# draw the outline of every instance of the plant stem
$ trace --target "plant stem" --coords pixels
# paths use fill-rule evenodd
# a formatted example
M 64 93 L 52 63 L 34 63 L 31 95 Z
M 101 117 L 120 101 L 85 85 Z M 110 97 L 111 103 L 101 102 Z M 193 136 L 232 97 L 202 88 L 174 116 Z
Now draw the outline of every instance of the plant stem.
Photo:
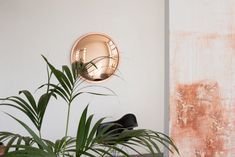
M 70 106 L 71 102 L 68 103 L 68 109 L 67 116 L 66 127 L 65 136 L 66 138 L 68 134 L 69 124 L 70 112 L 70 108 L 71 104 Z M 65 150 L 67 145 L 66 140 L 65 142 L 64 146 L 65 144 L 63 152 L 62 154 L 63 156 L 64 157 L 64 152 L 65 154 L 64 150 Z
M 69 125 L 70 111 L 70 102 L 68 105 L 67 119 L 66 125 L 66 129 L 65 136 L 69 135 L 68 134 Z
M 40 129 L 39 132 L 39 137 L 42 138 Z

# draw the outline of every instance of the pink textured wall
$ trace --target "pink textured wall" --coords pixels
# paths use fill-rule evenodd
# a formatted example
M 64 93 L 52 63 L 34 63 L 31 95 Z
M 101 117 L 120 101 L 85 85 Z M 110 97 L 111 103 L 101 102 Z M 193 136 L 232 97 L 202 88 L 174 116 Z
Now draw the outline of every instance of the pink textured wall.
M 233 0 L 189 0 L 170 0 L 170 133 L 179 149 L 182 157 L 235 157 L 235 1 Z M 172 157 L 179 155 L 169 155 Z

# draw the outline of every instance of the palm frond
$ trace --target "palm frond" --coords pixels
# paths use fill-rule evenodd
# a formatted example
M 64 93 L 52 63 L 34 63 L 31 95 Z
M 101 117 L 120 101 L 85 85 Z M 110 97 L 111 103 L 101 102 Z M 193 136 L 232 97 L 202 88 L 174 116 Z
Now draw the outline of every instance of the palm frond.
M 28 145 L 23 145 L 19 143 L 20 144 L 13 145 L 13 140 L 14 142 L 17 137 L 18 136 L 13 137 L 8 143 L 10 143 L 11 147 L 15 147 L 18 150 L 9 152 L 5 155 L 3 155 L 7 157 L 14 156 L 18 156 L 20 157 L 32 155 L 35 156 L 33 155 L 40 157 L 56 157 L 56 153 L 54 153 L 52 147 L 51 149 L 51 145 L 48 145 L 48 142 L 46 142 L 42 139 L 27 125 L 23 122 L 11 115 L 7 113 L 5 113 L 15 120 L 24 127 L 27 131 L 32 137 L 32 140 L 39 146 L 37 147 L 32 146 Z
M 38 101 L 38 103 L 37 104 L 33 96 L 29 91 L 25 90 L 21 91 L 20 90 L 19 94 L 24 94 L 25 98 L 22 98 L 18 96 L 13 96 L 1 99 L 0 100 L 2 100 L 5 102 L 0 103 L 0 106 L 9 106 L 14 108 L 24 113 L 31 121 L 37 129 L 39 132 L 41 129 L 41 128 L 45 112 L 50 99 L 52 96 L 56 97 L 53 92 L 46 93 L 41 96 Z
M 4 131 L 0 132 L 0 141 L 5 143 L 6 144 L 6 148 L 5 152 L 8 152 L 9 150 L 9 149 L 13 148 L 13 145 L 17 145 L 14 147 L 16 151 L 19 150 L 20 146 L 21 145 L 30 146 L 35 143 L 34 142 L 34 141 L 31 137 L 19 135 L 20 134 L 16 134 L 9 132 L 2 132 Z
M 97 133 L 98 128 L 104 119 L 104 118 L 98 120 L 93 127 L 90 126 L 93 118 L 93 115 L 88 116 L 87 111 L 88 113 L 88 105 L 81 115 L 77 133 L 76 142 L 76 157 L 80 157 L 85 152 L 91 152 L 97 155 L 104 154 L 111 156 L 110 150 L 114 150 L 121 155 L 128 157 L 131 156 L 126 152 L 119 148 L 122 146 L 124 146 L 129 149 L 134 151 L 139 154 L 142 155 L 136 148 L 137 147 L 145 148 L 153 157 L 157 157 L 156 154 L 161 152 L 159 147 L 159 143 L 169 149 L 169 151 L 179 153 L 177 148 L 171 138 L 166 135 L 162 133 L 156 132 L 150 130 L 142 129 L 133 130 L 129 130 L 125 128 L 112 129 L 112 125 L 108 125 L 108 126 L 103 128 Z M 121 129 L 121 133 L 120 130 Z
M 83 85 L 84 79 L 81 78 L 82 74 L 91 68 L 97 68 L 96 63 L 106 58 L 110 59 L 112 57 L 104 56 L 96 58 L 89 62 L 85 63 L 79 61 L 72 63 L 71 69 L 67 65 L 62 66 L 61 70 L 57 69 L 42 55 L 47 64 L 48 81 L 37 89 L 47 86 L 47 91 L 39 97 L 37 102 L 32 93 L 26 90 L 19 91 L 19 96 L 13 96 L 1 99 L 3 101 L 0 106 L 7 106 L 12 107 L 24 113 L 31 121 L 39 132 L 39 135 L 32 130 L 26 123 L 9 114 L 8 115 L 24 127 L 30 135 L 25 137 L 20 135 L 8 132 L 0 132 L 0 142 L 5 142 L 7 154 L 3 157 L 60 157 L 60 156 L 67 157 L 80 157 L 84 155 L 89 157 L 106 156 L 114 157 L 116 155 L 110 152 L 114 151 L 121 155 L 121 156 L 130 157 L 130 153 L 122 148 L 124 147 L 135 152 L 141 156 L 145 156 L 140 152 L 138 151 L 138 147 L 145 148 L 153 157 L 157 157 L 156 153 L 160 153 L 161 151 L 160 147 L 161 145 L 167 148 L 170 152 L 179 154 L 179 151 L 170 137 L 162 133 L 146 129 L 128 130 L 130 129 L 114 126 L 120 125 L 114 123 L 103 128 L 99 128 L 105 118 L 98 119 L 92 127 L 94 114 L 90 115 L 88 113 L 88 105 L 84 110 L 80 118 L 77 130 L 77 134 L 75 138 L 67 136 L 71 103 L 79 96 L 83 94 L 89 94 L 103 96 L 112 96 L 117 95 L 112 90 L 104 86 L 92 85 Z M 41 130 L 45 113 L 51 97 L 57 98 L 57 96 L 62 97 L 68 105 L 68 111 L 65 136 L 62 138 L 53 142 L 47 139 L 43 139 L 41 136 Z M 95 86 L 109 92 L 107 93 L 93 92 L 90 88 L 94 89 Z M 51 76 L 55 77 L 58 82 L 54 83 L 51 82 Z
M 21 149 L 17 151 L 8 152 L 8 153 L 3 156 L 4 157 L 58 157 L 55 153 L 51 152 L 47 152 L 41 149 L 35 147 L 27 146 L 21 146 L 23 145 L 19 146 L 17 145 L 14 147 L 20 147 Z

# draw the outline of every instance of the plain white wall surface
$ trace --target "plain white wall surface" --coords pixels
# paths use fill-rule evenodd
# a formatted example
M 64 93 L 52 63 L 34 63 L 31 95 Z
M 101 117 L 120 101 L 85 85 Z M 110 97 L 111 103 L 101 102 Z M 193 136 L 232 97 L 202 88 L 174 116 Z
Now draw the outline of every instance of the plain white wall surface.
M 18 1 L 14 0 L 0 0 L 0 93 L 0 97 L 4 97 L 17 94 L 19 90 L 28 89 L 32 92 L 40 85 L 46 81 L 46 66 L 39 54 L 44 54 L 58 69 L 61 65 L 70 63 L 70 51 L 73 44 L 77 38 L 86 33 L 91 32 L 100 32 L 108 34 L 113 38 L 121 52 L 120 57 L 119 74 L 124 80 L 114 77 L 101 84 L 110 88 L 117 93 L 118 97 L 104 97 L 84 95 L 80 97 L 76 101 L 72 106 L 71 120 L 69 134 L 75 136 L 79 117 L 81 112 L 88 103 L 90 103 L 90 108 L 89 113 L 95 113 L 96 119 L 106 116 L 111 117 L 106 120 L 115 120 L 127 113 L 134 113 L 137 117 L 139 128 L 146 128 L 158 131 L 163 131 L 164 125 L 164 0 L 95 0 L 22 0 Z M 65 124 L 67 105 L 60 99 L 57 101 L 52 101 L 49 105 L 44 122 L 42 133 L 44 137 L 54 140 L 63 136 L 65 131 Z M 26 131 L 12 119 L 0 112 L 0 131 L 11 131 L 27 135 Z M 0 107 L 0 111 L 6 111 L 21 119 L 30 123 L 22 114 L 12 109 L 5 107 Z

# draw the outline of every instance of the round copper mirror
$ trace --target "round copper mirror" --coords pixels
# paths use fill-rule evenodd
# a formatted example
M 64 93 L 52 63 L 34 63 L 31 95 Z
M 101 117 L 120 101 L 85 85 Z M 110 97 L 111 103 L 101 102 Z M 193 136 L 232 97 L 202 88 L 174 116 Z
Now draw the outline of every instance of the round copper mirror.
M 116 45 L 112 39 L 108 36 L 104 34 L 96 33 L 92 33 L 83 36 L 76 41 L 72 49 L 71 56 L 71 62 L 73 63 L 78 62 L 84 64 L 82 65 L 86 65 L 88 63 L 92 63 L 87 65 L 84 73 L 84 71 L 80 74 L 83 79 L 90 81 L 95 82 L 104 80 L 108 78 L 113 75 L 117 68 L 119 61 L 119 54 L 118 49 Z

